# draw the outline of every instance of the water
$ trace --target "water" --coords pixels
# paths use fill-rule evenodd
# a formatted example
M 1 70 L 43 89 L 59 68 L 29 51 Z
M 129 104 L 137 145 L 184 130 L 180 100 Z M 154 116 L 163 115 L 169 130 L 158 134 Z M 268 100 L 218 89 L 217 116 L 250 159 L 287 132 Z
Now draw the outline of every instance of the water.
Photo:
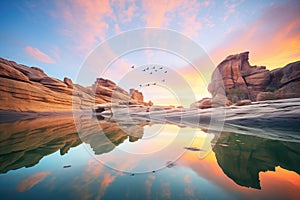
M 53 117 L 43 117 L 36 119 L 1 123 L 0 158 L 0 189 L 1 199 L 34 199 L 38 197 L 45 199 L 63 198 L 68 199 L 263 199 L 297 199 L 300 194 L 300 145 L 299 141 L 290 136 L 297 135 L 297 131 L 293 133 L 288 133 L 289 138 L 275 137 L 277 130 L 273 130 L 272 138 L 263 137 L 254 133 L 250 135 L 244 134 L 237 128 L 223 133 L 218 137 L 212 134 L 207 134 L 204 130 L 188 127 L 180 127 L 170 124 L 166 125 L 137 122 L 133 125 L 121 125 L 111 121 L 97 121 L 97 126 L 88 122 L 93 120 L 83 120 L 78 134 L 72 116 L 57 116 Z M 199 147 L 197 151 L 189 150 L 185 147 Z M 211 143 L 210 147 L 203 145 L 206 139 Z M 202 153 L 207 155 L 203 158 L 198 155 Z M 99 134 L 99 126 L 103 132 Z M 129 129 L 131 134 L 125 134 Z

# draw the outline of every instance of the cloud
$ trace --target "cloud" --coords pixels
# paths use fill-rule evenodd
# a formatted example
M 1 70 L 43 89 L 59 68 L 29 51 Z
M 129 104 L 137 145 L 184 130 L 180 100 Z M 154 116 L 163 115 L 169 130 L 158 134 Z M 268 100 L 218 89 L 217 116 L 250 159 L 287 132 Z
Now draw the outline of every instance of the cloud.
M 41 62 L 52 64 L 53 64 L 57 63 L 48 55 L 44 53 L 37 48 L 32 47 L 30 46 L 26 46 L 24 49 L 24 50 L 27 54 L 28 55 Z
M 24 192 L 31 189 L 33 187 L 43 181 L 50 173 L 51 172 L 47 171 L 45 172 L 40 172 L 32 175 L 28 177 L 27 178 L 22 180 L 17 186 L 17 190 L 20 192 Z
M 227 10 L 223 18 L 223 21 L 226 21 L 229 17 L 231 15 L 235 13 L 236 13 L 236 8 L 245 0 L 226 0 L 225 2 L 224 0 L 224 5 Z
M 172 28 L 172 26 L 179 26 L 178 30 L 188 36 L 193 37 L 197 37 L 199 31 L 202 27 L 200 20 L 196 17 L 199 15 L 201 7 L 206 7 L 210 5 L 208 1 L 200 2 L 196 0 L 192 0 L 187 3 L 183 1 L 179 0 L 175 0 L 161 1 L 160 2 L 153 0 L 144 0 L 142 6 L 144 13 L 142 17 L 145 21 L 147 27 L 167 27 Z
M 222 43 L 215 47 L 210 53 L 211 56 L 216 64 L 217 64 L 228 55 L 245 51 L 250 51 L 250 56 L 251 62 L 260 65 L 265 65 L 270 69 L 281 67 L 290 62 L 299 60 L 300 56 L 300 21 L 299 16 L 300 4 L 294 1 L 289 1 L 287 2 L 275 4 L 264 11 L 260 17 L 244 26 L 237 29 L 224 36 Z M 285 11 L 285 15 L 281 15 L 282 11 Z
M 88 0 L 84 1 L 77 0 L 73 1 L 57 1 L 57 5 L 59 12 L 59 14 L 65 22 L 63 28 L 59 31 L 66 36 L 69 36 L 74 43 L 77 50 L 82 53 L 85 53 L 96 47 L 95 46 L 106 38 L 106 34 L 110 26 L 108 21 L 114 18 L 113 11 L 109 0 Z M 57 16 L 53 14 L 53 17 L 57 17 Z

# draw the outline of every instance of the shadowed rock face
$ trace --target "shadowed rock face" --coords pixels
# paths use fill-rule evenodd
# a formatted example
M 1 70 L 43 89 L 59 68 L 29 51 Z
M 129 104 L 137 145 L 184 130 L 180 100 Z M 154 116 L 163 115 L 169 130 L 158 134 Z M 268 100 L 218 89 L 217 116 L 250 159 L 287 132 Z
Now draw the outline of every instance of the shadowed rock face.
M 300 97 L 300 61 L 289 64 L 282 68 L 269 71 L 263 66 L 251 66 L 249 63 L 249 52 L 245 52 L 243 53 L 229 56 L 217 66 L 211 78 L 211 82 L 208 88 L 213 97 L 217 94 L 220 89 L 224 88 L 227 98 L 234 103 L 240 100 L 249 99 L 252 101 L 260 100 L 280 99 Z M 264 92 L 272 92 L 271 94 Z M 219 71 L 220 76 L 217 75 Z
M 112 101 L 112 94 L 115 101 L 131 100 L 131 95 L 111 81 L 101 78 L 97 79 L 92 87 L 84 87 L 74 83 L 68 78 L 64 78 L 64 82 L 48 76 L 40 69 L 35 67 L 30 67 L 0 58 L 0 98 L 1 102 L 0 106 L 0 110 L 11 111 L 22 111 L 47 112 L 70 111 L 73 109 L 90 109 L 96 103 L 104 103 Z
M 253 136 L 242 135 L 233 133 L 222 133 L 213 149 L 215 153 L 218 163 L 226 175 L 236 182 L 238 185 L 260 189 L 259 173 L 267 171 L 275 171 L 275 167 L 278 166 L 285 169 L 293 171 L 300 174 L 300 143 L 287 142 L 276 140 L 265 139 Z

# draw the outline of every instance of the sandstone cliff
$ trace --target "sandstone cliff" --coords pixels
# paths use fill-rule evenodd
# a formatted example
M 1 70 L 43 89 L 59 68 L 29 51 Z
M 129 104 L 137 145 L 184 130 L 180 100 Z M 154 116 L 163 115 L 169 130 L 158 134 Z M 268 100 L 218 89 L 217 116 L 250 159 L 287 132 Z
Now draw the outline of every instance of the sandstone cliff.
M 73 109 L 82 109 L 86 108 L 88 109 L 95 104 L 108 102 L 115 101 L 131 100 L 132 98 L 130 94 L 112 82 L 112 81 L 100 78 L 96 80 L 94 84 L 90 87 L 85 87 L 74 83 L 68 78 L 64 78 L 64 82 L 48 76 L 40 69 L 36 67 L 30 67 L 0 58 L 0 98 L 1 102 L 0 106 L 0 110 L 30 112 L 51 112 L 70 111 Z
M 220 89 L 224 88 L 227 98 L 233 102 L 245 99 L 250 99 L 251 101 L 273 99 L 279 99 L 300 97 L 300 61 L 289 64 L 285 67 L 269 71 L 263 66 L 251 66 L 249 63 L 249 52 L 245 52 L 243 53 L 229 56 L 217 66 L 211 78 L 211 82 L 208 89 L 214 98 Z M 220 76 L 217 75 L 219 71 Z

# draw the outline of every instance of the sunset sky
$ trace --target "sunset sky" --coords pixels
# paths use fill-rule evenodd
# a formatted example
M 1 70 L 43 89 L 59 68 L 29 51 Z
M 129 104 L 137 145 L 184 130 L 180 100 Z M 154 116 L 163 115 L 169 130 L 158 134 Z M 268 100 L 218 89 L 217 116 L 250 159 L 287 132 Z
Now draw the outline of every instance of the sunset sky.
M 187 36 L 199 44 L 207 53 L 212 61 L 216 65 L 228 55 L 246 51 L 250 51 L 250 63 L 254 65 L 265 65 L 270 70 L 300 59 L 300 1 L 291 1 L 267 0 L 263 1 L 249 0 L 203 1 L 191 0 L 187 1 L 173 0 L 156 1 L 152 0 L 131 0 L 127 1 L 117 0 L 88 0 L 82 1 L 78 0 L 50 1 L 0 1 L 0 22 L 1 26 L 0 37 L 0 56 L 29 66 L 37 66 L 41 68 L 49 75 L 61 79 L 66 76 L 75 80 L 81 66 L 90 53 L 103 41 L 125 31 L 147 27 L 164 28 L 174 30 Z M 121 78 L 122 71 L 115 69 L 106 77 L 116 81 Z M 186 78 L 192 75 L 191 71 L 185 70 Z

